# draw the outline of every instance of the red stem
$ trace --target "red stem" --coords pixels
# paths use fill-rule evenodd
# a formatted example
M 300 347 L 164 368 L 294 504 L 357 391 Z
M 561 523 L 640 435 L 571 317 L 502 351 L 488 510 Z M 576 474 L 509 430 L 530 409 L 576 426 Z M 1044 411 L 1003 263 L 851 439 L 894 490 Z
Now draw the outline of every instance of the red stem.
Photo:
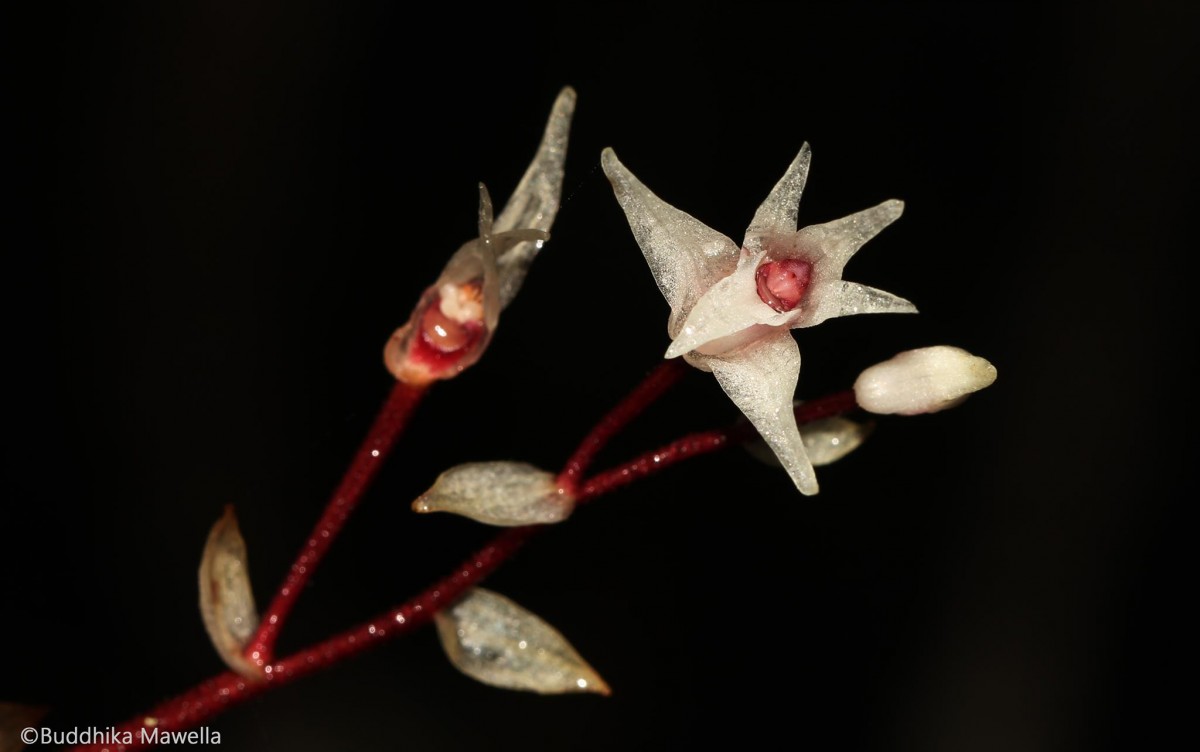
M 114 743 L 77 747 L 74 752 L 117 752 L 146 746 L 152 731 L 165 732 L 190 730 L 238 703 L 364 651 L 386 639 L 397 637 L 431 620 L 435 612 L 492 573 L 534 535 L 546 528 L 539 526 L 509 528 L 461 564 L 455 571 L 398 607 L 360 625 L 340 633 L 284 659 L 264 667 L 265 679 L 251 682 L 231 672 L 223 673 L 117 727 Z M 577 503 L 585 503 L 683 460 L 720 449 L 730 443 L 754 437 L 754 430 L 740 423 L 733 428 L 690 434 L 597 475 L 578 485 Z M 804 403 L 796 411 L 798 425 L 843 413 L 856 408 L 853 392 L 845 391 Z M 584 456 L 583 467 L 615 431 L 592 430 L 585 442 L 601 437 L 590 454 L 578 449 L 569 462 Z M 607 417 L 627 422 L 651 400 L 644 400 L 631 414 L 621 410 L 632 400 L 626 399 Z M 406 408 L 401 423 L 421 395 L 418 391 Z M 637 392 L 661 374 L 661 367 L 649 376 Z M 387 405 L 375 425 L 379 426 L 388 410 Z M 674 382 L 675 375 L 655 395 Z M 128 732 L 131 744 L 122 743 Z M 397 398 L 394 391 L 389 406 Z
M 506 530 L 466 560 L 452 573 L 402 605 L 352 629 L 347 630 L 264 668 L 265 679 L 250 681 L 232 672 L 223 673 L 117 727 L 109 742 L 77 747 L 75 752 L 92 752 L 129 750 L 153 745 L 153 733 L 181 732 L 198 726 L 231 707 L 272 688 L 284 685 L 315 671 L 367 650 L 384 640 L 398 636 L 430 621 L 434 613 L 445 604 L 452 602 L 510 558 L 540 527 L 521 527 Z
M 327 505 L 272 601 L 262 616 L 259 628 L 245 651 L 246 657 L 265 670 L 273 658 L 274 644 L 287 617 L 307 582 L 360 500 L 387 457 L 427 387 L 416 387 L 397 381 Z
M 559 485 L 572 493 L 577 490 L 580 480 L 597 455 L 612 438 L 681 378 L 685 371 L 680 359 L 671 359 L 660 364 L 628 395 L 615 407 L 588 433 L 565 465 L 558 478 Z
M 686 459 L 718 450 L 731 441 L 738 442 L 753 438 L 757 435 L 753 427 L 746 421 L 729 428 L 690 434 L 657 449 L 645 453 L 615 468 L 595 475 L 580 485 L 576 494 L 576 503 L 584 503 Z M 847 390 L 803 403 L 795 409 L 797 424 L 801 425 L 820 419 L 847 412 L 857 407 L 853 391 Z

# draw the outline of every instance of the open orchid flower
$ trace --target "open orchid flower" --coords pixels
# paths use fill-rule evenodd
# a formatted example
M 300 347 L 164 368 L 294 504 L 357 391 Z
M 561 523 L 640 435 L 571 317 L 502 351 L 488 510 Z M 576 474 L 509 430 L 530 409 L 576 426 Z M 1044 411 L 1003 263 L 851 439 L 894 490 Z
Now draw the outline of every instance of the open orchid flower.
M 487 347 L 502 310 L 514 299 L 533 260 L 545 243 L 559 207 L 569 130 L 576 99 L 574 90 L 566 86 L 556 99 L 535 157 L 503 210 L 493 219 L 493 206 L 486 188 L 480 183 L 478 236 L 461 246 L 445 267 L 438 280 L 423 293 L 408 322 L 395 331 L 385 347 L 384 362 L 397 379 L 417 386 L 453 377 L 477 361 Z
M 622 165 L 611 148 L 603 151 L 602 164 L 661 291 L 670 305 L 668 358 L 682 356 L 693 366 L 713 373 L 724 390 L 758 430 L 803 494 L 817 494 L 818 484 L 794 418 L 793 397 L 800 369 L 800 353 L 788 329 L 812 326 L 834 317 L 863 313 L 916 313 L 912 303 L 886 292 L 841 279 L 844 265 L 864 244 L 901 215 L 903 202 L 892 200 L 833 222 L 797 229 L 798 205 L 810 165 L 810 149 L 806 143 L 752 219 L 740 249 L 732 240 L 661 200 Z

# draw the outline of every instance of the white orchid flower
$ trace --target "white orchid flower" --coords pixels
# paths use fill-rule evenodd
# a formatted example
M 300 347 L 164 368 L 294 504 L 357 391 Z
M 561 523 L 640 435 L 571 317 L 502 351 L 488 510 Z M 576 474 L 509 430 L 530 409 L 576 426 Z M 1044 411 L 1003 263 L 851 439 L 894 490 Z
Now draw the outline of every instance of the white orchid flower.
M 602 164 L 661 291 L 670 306 L 668 358 L 681 356 L 699 369 L 712 372 L 723 389 L 758 430 L 803 494 L 817 494 L 818 485 L 793 414 L 793 399 L 800 368 L 800 353 L 788 329 L 812 326 L 834 317 L 865 313 L 916 313 L 912 303 L 886 292 L 841 279 L 844 265 L 864 244 L 901 215 L 904 203 L 894 200 L 829 223 L 797 229 L 798 206 L 810 164 L 810 149 L 806 143 L 754 216 L 740 249 L 732 240 L 661 200 L 623 166 L 611 148 L 603 151 Z

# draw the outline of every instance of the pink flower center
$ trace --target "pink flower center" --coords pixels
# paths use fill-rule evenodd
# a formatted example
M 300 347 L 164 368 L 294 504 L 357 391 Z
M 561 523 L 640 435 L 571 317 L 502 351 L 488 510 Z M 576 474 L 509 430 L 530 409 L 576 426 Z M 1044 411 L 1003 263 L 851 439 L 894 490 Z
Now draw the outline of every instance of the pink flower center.
M 786 259 L 779 261 L 772 261 L 760 265 L 756 273 L 757 291 L 761 300 L 777 312 L 791 311 L 799 304 L 810 284 L 812 273 L 812 263 L 797 259 Z
M 441 353 L 455 353 L 473 343 L 482 329 L 481 325 L 473 321 L 459 322 L 445 315 L 437 305 L 431 305 L 422 317 L 421 330 L 423 341 Z
M 474 353 L 474 348 L 479 344 L 485 333 L 481 304 L 482 292 L 478 283 L 467 283 L 459 286 L 445 286 L 433 294 L 425 310 L 420 316 L 417 335 L 410 353 L 413 359 L 433 371 L 453 370 L 462 359 Z M 447 314 L 445 297 L 448 293 L 454 296 Z M 469 306 L 473 302 L 475 311 Z

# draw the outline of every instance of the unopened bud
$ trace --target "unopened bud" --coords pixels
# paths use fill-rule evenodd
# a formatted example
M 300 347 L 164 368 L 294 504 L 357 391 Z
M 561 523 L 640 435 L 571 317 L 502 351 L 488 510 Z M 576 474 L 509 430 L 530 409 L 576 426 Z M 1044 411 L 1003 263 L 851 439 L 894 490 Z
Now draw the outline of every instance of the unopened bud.
M 872 413 L 911 415 L 935 412 L 957 405 L 966 395 L 989 386 L 997 378 L 997 371 L 991 363 L 960 348 L 948 346 L 935 346 L 903 352 L 888 360 L 866 369 L 855 382 L 854 389 L 858 405 Z

